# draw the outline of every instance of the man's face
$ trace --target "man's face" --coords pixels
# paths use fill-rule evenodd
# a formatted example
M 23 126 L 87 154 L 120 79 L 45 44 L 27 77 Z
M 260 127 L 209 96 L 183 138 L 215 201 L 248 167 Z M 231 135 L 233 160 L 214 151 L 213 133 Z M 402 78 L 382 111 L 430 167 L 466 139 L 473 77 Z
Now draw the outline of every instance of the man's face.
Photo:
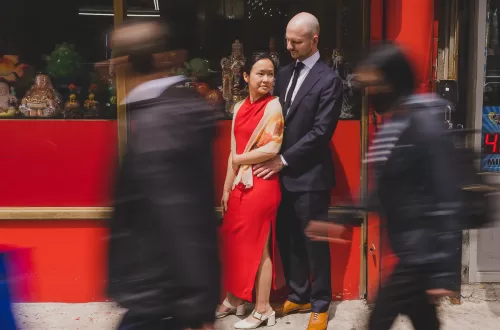
M 300 25 L 288 25 L 286 31 L 286 39 L 287 49 L 290 53 L 293 59 L 297 59 L 301 61 L 306 59 L 312 55 L 317 50 L 318 40 L 318 35 L 313 34 L 304 27 Z

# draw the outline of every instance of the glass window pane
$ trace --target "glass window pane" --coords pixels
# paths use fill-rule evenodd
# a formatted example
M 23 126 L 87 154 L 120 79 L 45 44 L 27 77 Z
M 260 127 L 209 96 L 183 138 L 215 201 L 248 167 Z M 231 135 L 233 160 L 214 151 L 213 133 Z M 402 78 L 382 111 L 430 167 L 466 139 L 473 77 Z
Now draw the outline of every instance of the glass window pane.
M 336 68 L 347 83 L 352 69 L 363 55 L 364 40 L 363 29 L 365 25 L 363 7 L 369 2 L 361 0 L 209 0 L 185 0 L 181 1 L 159 0 L 160 16 L 169 23 L 173 33 L 170 39 L 171 49 L 187 49 L 190 59 L 200 58 L 209 62 L 211 73 L 202 77 L 195 77 L 208 83 L 213 90 L 222 86 L 222 73 L 221 60 L 231 54 L 234 42 L 238 40 L 246 56 L 258 51 L 272 51 L 278 54 L 282 66 L 292 62 L 285 44 L 285 31 L 288 21 L 296 14 L 304 11 L 313 13 L 320 20 L 321 34 L 319 48 L 323 59 Z M 355 114 L 354 118 L 359 118 L 361 107 L 361 95 L 354 95 L 346 93 L 346 111 L 349 107 Z M 197 72 L 185 71 L 195 76 Z
M 113 26 L 113 0 L 90 0 L 76 1 L 54 0 L 41 1 L 17 0 L 4 3 L 0 15 L 2 23 L 10 28 L 4 30 L 0 42 L 0 52 L 3 56 L 0 60 L 0 75 L 12 90 L 12 94 L 18 101 L 16 106 L 11 98 L 10 109 L 16 108 L 14 118 L 36 118 L 43 117 L 75 119 L 84 118 L 116 118 L 113 83 L 108 77 L 102 77 L 95 69 L 95 63 L 109 59 L 110 54 L 109 33 Z M 12 117 L 4 112 L 4 117 Z

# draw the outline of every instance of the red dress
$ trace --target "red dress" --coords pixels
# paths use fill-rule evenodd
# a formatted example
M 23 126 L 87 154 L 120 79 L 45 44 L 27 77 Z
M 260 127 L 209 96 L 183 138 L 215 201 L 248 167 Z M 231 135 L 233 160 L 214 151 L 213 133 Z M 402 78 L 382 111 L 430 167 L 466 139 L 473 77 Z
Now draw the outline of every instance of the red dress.
M 242 184 L 238 184 L 230 194 L 227 211 L 224 216 L 221 233 L 222 243 L 222 256 L 224 288 L 239 298 L 248 301 L 252 301 L 252 295 L 257 272 L 260 264 L 267 238 L 271 235 L 270 246 L 271 250 L 270 255 L 274 261 L 275 241 L 275 225 L 277 212 L 281 197 L 279 177 L 276 175 L 267 180 L 253 176 L 253 187 L 246 189 Z M 247 143 L 263 115 L 267 104 L 275 98 L 270 95 L 261 98 L 252 104 L 247 97 L 235 116 L 234 130 L 237 154 L 243 153 Z M 275 268 L 273 262 L 273 287 L 275 287 Z

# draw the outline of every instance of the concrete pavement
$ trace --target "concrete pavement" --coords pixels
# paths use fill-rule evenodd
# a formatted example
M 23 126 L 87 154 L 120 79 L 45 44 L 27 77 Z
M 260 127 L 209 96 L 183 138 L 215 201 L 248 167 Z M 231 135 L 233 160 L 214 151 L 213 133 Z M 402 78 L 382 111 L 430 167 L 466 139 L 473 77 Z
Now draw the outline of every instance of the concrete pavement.
M 16 314 L 20 330 L 47 330 L 51 329 L 66 330 L 110 330 L 115 328 L 123 312 L 112 303 L 66 304 L 39 304 L 19 304 L 15 306 Z M 439 310 L 443 325 L 443 330 L 500 330 L 500 288 L 496 286 L 470 286 L 463 289 L 462 293 L 463 301 L 462 305 L 452 305 L 447 301 L 442 302 Z M 328 330 L 365 330 L 369 312 L 369 308 L 364 301 L 346 301 L 332 304 L 330 311 L 331 319 Z M 288 316 L 278 320 L 276 326 L 272 327 L 272 330 L 305 329 L 309 318 L 309 314 Z M 238 321 L 237 317 L 232 316 L 222 320 L 217 327 L 222 330 L 233 329 L 232 325 Z M 393 330 L 411 330 L 411 326 L 406 318 L 401 317 L 395 323 Z

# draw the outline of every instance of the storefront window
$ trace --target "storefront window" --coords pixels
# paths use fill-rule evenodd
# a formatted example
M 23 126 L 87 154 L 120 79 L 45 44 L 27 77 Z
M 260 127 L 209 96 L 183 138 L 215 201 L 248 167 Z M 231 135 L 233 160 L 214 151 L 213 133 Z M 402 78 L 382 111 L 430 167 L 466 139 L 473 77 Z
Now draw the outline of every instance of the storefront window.
M 177 1 L 159 0 L 159 15 L 172 26 L 173 35 L 170 41 L 172 48 L 187 50 L 189 55 L 188 64 L 184 72 L 198 83 L 202 83 L 212 91 L 219 92 L 218 96 L 211 94 L 213 98 L 223 98 L 225 110 L 230 116 L 233 104 L 246 95 L 242 86 L 223 86 L 233 79 L 231 69 L 242 65 L 244 58 L 255 52 L 266 51 L 273 52 L 282 67 L 290 62 L 291 58 L 286 49 L 284 36 L 287 23 L 297 13 L 307 11 L 318 17 L 321 26 L 320 49 L 322 57 L 345 80 L 346 93 L 342 116 L 343 119 L 359 119 L 361 111 L 361 96 L 353 93 L 349 87 L 349 81 L 352 69 L 363 54 L 364 40 L 364 11 L 367 1 L 359 0 L 313 0 L 307 1 L 285 0 L 191 0 Z
M 0 118 L 33 119 L 116 119 L 116 99 L 114 81 L 105 71 L 96 70 L 96 63 L 107 60 L 110 56 L 109 32 L 113 26 L 113 0 L 95 0 L 73 1 L 58 0 L 40 1 L 17 0 L 7 2 L 2 5 L 1 18 L 3 29 L 0 40 Z

